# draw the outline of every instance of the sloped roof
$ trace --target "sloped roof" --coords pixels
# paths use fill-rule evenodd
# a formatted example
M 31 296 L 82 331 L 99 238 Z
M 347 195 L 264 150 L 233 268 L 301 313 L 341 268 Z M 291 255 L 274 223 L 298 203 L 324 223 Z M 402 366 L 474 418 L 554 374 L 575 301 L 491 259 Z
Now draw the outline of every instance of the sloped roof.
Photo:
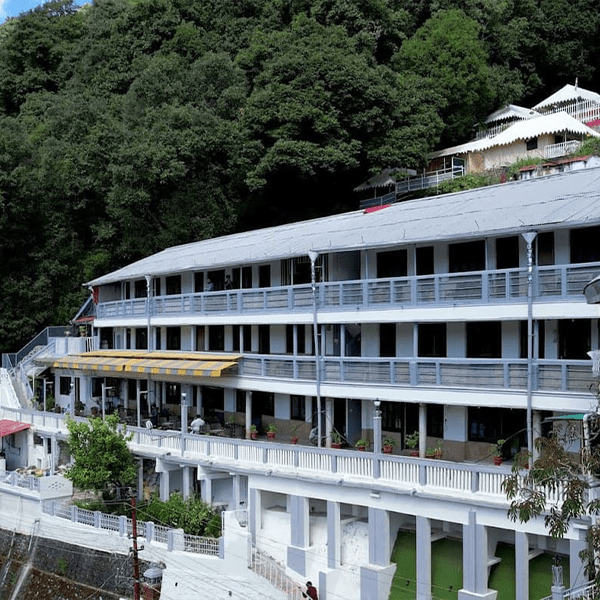
M 355 211 L 333 216 L 215 238 L 169 248 L 91 281 L 87 285 L 100 285 L 125 280 L 185 271 L 204 270 L 261 263 L 292 257 L 306 256 L 310 250 L 323 253 L 387 247 L 394 245 L 450 240 L 480 238 L 487 235 L 518 233 L 528 229 L 547 229 L 600 223 L 600 168 L 592 168 L 525 181 L 513 182 L 461 192 L 402 202 L 374 212 Z
M 554 105 L 559 105 L 566 102 L 572 102 L 580 99 L 596 101 L 596 102 L 600 103 L 600 94 L 569 84 L 568 84 L 533 107 L 534 110 L 537 110 Z
M 533 119 L 517 122 L 493 138 L 488 138 L 481 140 L 481 144 L 478 149 L 483 150 L 493 147 L 505 145 L 509 145 L 519 140 L 527 140 L 541 135 L 565 132 L 600 137 L 600 134 L 571 116 L 564 112 L 559 112 L 548 115 L 540 116 Z
M 412 169 L 400 168 L 388 168 L 383 170 L 379 173 L 373 176 L 365 182 L 355 187 L 353 191 L 360 191 L 373 188 L 389 186 L 396 184 L 396 178 L 391 175 L 395 173 L 402 173 L 411 176 L 416 175 L 416 171 Z
M 490 123 L 511 118 L 524 119 L 528 119 L 540 115 L 535 110 L 526 108 L 511 104 L 509 104 L 504 107 L 495 111 L 488 116 L 485 121 L 486 123 Z
M 489 138 L 484 138 L 464 144 L 444 149 L 431 154 L 432 158 L 483 151 L 493 147 L 509 145 L 519 140 L 527 140 L 541 135 L 566 132 L 574 134 L 585 135 L 600 137 L 599 133 L 564 112 L 559 112 L 547 115 L 542 115 L 526 120 L 516 122 L 496 136 Z

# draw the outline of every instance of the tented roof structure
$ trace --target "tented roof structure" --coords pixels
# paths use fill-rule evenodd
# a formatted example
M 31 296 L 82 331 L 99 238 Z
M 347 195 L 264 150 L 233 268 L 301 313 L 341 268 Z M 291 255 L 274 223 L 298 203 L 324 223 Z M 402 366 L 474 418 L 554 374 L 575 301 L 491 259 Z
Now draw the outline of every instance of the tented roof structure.
M 580 88 L 576 85 L 567 84 L 562 88 L 533 107 L 534 110 L 538 110 L 552 106 L 563 104 L 569 102 L 574 102 L 578 100 L 589 100 L 597 102 L 600 104 L 600 94 Z
M 461 145 L 448 148 L 432 153 L 431 157 L 435 158 L 445 156 L 466 154 L 472 152 L 484 151 L 490 148 L 511 144 L 519 140 L 527 140 L 544 134 L 567 133 L 578 135 L 587 135 L 600 138 L 600 134 L 563 111 L 516 122 L 496 136 L 488 138 L 484 138 Z
M 355 211 L 328 217 L 210 239 L 169 248 L 91 281 L 85 285 L 102 285 L 120 281 L 187 271 L 204 270 L 261 263 L 293 257 L 306 256 L 310 251 L 321 253 L 340 252 L 405 244 L 477 238 L 501 233 L 508 235 L 530 229 L 540 230 L 600 223 L 600 168 L 590 168 L 533 180 L 508 183 L 461 192 L 396 203 L 375 212 Z
M 528 119 L 540 115 L 535 110 L 524 108 L 513 104 L 509 104 L 504 107 L 492 113 L 486 118 L 485 122 L 489 124 L 490 123 L 496 122 L 513 118 L 516 119 Z

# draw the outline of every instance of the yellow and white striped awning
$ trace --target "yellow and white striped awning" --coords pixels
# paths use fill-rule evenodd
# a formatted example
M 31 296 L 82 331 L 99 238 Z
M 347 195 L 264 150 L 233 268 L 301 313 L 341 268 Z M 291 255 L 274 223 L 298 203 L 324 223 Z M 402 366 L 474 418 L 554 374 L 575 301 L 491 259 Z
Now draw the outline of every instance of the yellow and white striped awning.
M 100 350 L 77 355 L 69 355 L 52 361 L 52 367 L 56 369 L 66 369 L 96 372 L 124 374 L 128 373 L 160 375 L 168 375 L 192 377 L 220 377 L 226 369 L 235 366 L 241 357 L 240 355 L 216 355 L 201 353 L 171 352 L 151 352 L 130 350 L 126 351 L 112 350 Z

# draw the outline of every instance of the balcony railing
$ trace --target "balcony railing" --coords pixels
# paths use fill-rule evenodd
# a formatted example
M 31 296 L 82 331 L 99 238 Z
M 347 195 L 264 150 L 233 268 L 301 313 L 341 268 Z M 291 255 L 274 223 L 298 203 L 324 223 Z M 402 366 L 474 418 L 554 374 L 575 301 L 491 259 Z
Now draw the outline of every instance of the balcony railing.
M 501 270 L 377 279 L 322 283 L 318 285 L 318 311 L 328 311 L 423 307 L 430 306 L 515 303 L 525 302 L 527 298 L 527 269 L 508 269 Z M 312 311 L 313 301 L 310 285 L 290 286 L 161 296 L 150 299 L 151 316 L 218 315 L 230 315 L 256 313 L 295 313 Z M 584 263 L 535 268 L 533 290 L 534 302 L 572 300 L 584 302 L 583 287 L 600 272 L 600 263 Z M 97 308 L 97 319 L 147 317 L 148 304 L 145 298 L 100 303 Z
M 568 141 L 549 145 L 544 148 L 544 157 L 547 159 L 562 157 L 576 151 L 580 146 L 581 142 L 577 140 L 572 140 Z
M 363 384 L 389 386 L 469 388 L 478 389 L 499 389 L 521 391 L 527 390 L 527 359 L 469 359 L 439 358 L 361 358 L 325 356 L 322 360 L 321 383 Z M 591 361 L 535 360 L 533 366 L 533 390 L 542 391 L 588 393 L 592 382 Z M 245 355 L 239 365 L 238 376 L 314 381 L 316 369 L 314 356 L 290 357 L 267 355 Z

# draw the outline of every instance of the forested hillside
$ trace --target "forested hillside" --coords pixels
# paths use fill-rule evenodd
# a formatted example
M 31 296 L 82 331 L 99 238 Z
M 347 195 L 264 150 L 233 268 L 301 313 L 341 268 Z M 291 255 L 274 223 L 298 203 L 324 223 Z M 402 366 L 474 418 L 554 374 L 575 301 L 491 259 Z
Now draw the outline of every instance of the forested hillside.
M 352 188 L 378 169 L 390 166 L 423 167 L 426 154 L 436 147 L 468 140 L 477 121 L 509 101 L 528 106 L 578 76 L 580 85 L 599 92 L 595 72 L 600 59 L 599 11 L 594 0 L 188 0 L 99 0 L 80 9 L 69 2 L 52 2 L 0 25 L 0 351 L 14 351 L 45 325 L 67 323 L 88 293 L 80 283 L 164 247 L 249 228 L 285 222 L 356 208 Z

